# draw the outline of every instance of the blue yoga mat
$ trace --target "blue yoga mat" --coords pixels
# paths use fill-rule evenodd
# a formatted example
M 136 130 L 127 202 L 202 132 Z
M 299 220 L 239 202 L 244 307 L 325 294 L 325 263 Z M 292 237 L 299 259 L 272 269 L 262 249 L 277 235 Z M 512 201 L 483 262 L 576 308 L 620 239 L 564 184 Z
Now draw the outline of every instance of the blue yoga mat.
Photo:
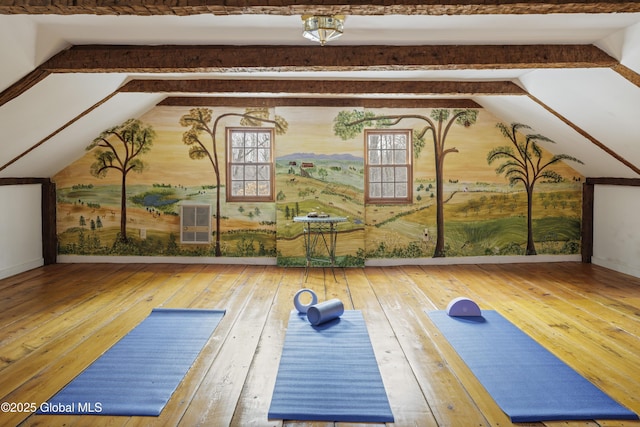
M 428 315 L 503 411 L 515 422 L 532 422 L 565 420 L 638 419 L 637 415 L 615 401 L 495 311 L 482 311 L 482 317 L 451 317 L 444 311 L 431 311 Z
M 39 414 L 82 414 L 138 416 L 158 416 L 225 314 L 225 310 L 169 309 L 155 308 L 149 316 L 107 351 L 50 400 L 39 407 Z
M 295 311 L 291 313 L 280 363 L 268 416 L 271 419 L 279 419 L 309 421 L 362 422 L 393 422 L 393 417 L 364 320 L 360 311 L 345 311 L 341 317 L 317 326 L 312 326 L 305 316 Z

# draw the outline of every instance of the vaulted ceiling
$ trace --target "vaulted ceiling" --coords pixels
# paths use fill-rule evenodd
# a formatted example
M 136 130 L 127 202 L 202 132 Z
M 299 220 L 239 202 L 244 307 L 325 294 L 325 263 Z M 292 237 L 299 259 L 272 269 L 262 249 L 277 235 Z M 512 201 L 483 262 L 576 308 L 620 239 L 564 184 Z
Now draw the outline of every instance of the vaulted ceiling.
M 640 1 L 518 1 L 450 0 L 443 2 L 408 0 L 362 1 L 210 0 L 171 2 L 160 0 L 139 0 L 133 6 L 102 0 L 33 2 L 26 0 L 0 0 L 0 177 L 50 177 L 82 155 L 89 142 L 103 130 L 147 111 L 157 105 L 234 105 L 306 105 L 431 106 L 477 104 L 505 122 L 522 122 L 557 142 L 545 148 L 577 157 L 586 163 L 575 168 L 585 176 L 635 178 L 640 176 L 640 143 L 637 124 L 640 103 Z M 344 36 L 323 48 L 301 37 L 301 14 L 347 14 Z

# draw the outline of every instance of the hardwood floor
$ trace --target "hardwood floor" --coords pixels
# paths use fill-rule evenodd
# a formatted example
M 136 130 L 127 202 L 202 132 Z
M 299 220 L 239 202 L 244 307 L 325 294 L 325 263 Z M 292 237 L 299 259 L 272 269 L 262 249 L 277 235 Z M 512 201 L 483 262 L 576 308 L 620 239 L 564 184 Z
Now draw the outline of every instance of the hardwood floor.
M 225 308 L 228 312 L 159 417 L 58 416 L 0 412 L 0 425 L 49 426 L 281 426 L 283 421 L 266 419 L 294 293 L 302 287 L 312 288 L 322 300 L 340 297 L 346 308 L 363 310 L 397 426 L 507 426 L 512 425 L 430 321 L 424 310 L 444 309 L 450 300 L 460 295 L 474 299 L 484 309 L 495 309 L 624 405 L 640 414 L 640 280 L 585 263 L 377 267 L 338 269 L 336 283 L 329 270 L 312 269 L 305 284 L 303 269 L 266 266 L 145 264 L 53 264 L 0 281 L 0 402 L 37 403 L 46 401 L 157 307 Z M 589 422 L 552 422 L 525 426 L 640 426 L 639 422 L 593 421 Z M 283 425 L 324 427 L 333 423 L 287 423 Z

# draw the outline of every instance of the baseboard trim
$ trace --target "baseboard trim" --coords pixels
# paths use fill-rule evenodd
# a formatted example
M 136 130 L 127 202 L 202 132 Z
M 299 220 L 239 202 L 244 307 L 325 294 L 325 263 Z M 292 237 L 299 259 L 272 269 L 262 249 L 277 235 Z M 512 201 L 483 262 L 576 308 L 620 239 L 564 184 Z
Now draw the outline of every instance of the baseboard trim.
M 592 256 L 591 260 L 592 264 L 600 266 L 605 268 L 636 277 L 640 278 L 640 269 L 632 266 L 618 263 L 614 262 L 605 259 Z
M 58 263 L 141 263 L 158 264 L 162 263 L 185 264 L 238 264 L 261 265 L 277 265 L 277 260 L 273 257 L 181 257 L 159 256 L 108 256 L 58 255 L 57 260 Z
M 174 257 L 152 256 L 108 256 L 58 255 L 57 263 L 164 263 L 187 264 L 239 264 L 262 265 L 277 265 L 277 259 L 273 257 Z M 495 256 L 420 258 L 399 258 L 369 259 L 365 261 L 365 266 L 429 265 L 481 264 L 566 262 L 581 262 L 581 255 L 538 255 L 534 256 Z
M 407 265 L 445 265 L 468 264 L 497 264 L 520 263 L 538 263 L 561 262 L 581 262 L 581 255 L 536 255 L 534 256 L 489 256 L 455 257 L 421 258 L 397 258 L 375 259 L 369 259 L 365 261 L 365 266 L 378 266 L 376 267 Z
M 6 268 L 0 269 L 0 279 L 6 278 L 29 270 L 40 267 L 44 265 L 44 258 L 41 258 L 23 263 L 18 265 L 12 266 Z

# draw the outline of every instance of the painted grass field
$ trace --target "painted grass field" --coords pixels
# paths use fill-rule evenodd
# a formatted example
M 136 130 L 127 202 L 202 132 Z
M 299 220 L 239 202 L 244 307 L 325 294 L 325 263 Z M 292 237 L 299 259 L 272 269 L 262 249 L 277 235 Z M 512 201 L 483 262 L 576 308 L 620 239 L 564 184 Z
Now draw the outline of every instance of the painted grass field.
M 277 188 L 281 189 L 276 203 L 226 203 L 223 196 L 221 223 L 221 247 L 224 256 L 278 256 L 280 261 L 288 265 L 304 264 L 303 224 L 293 222 L 293 217 L 313 211 L 347 217 L 348 221 L 339 225 L 340 232 L 337 253 L 344 265 L 359 265 L 367 258 L 412 258 L 433 256 L 436 235 L 434 181 L 417 182 L 414 192 L 414 203 L 410 205 L 365 205 L 362 190 L 346 184 L 331 182 L 310 177 L 281 174 L 276 177 Z M 139 185 L 128 187 L 127 232 L 131 242 L 130 246 L 115 245 L 120 228 L 120 195 L 118 186 L 65 188 L 58 191 L 58 226 L 59 252 L 66 254 L 123 254 L 189 256 L 213 256 L 213 246 L 179 244 L 179 205 L 184 202 L 211 204 L 215 208 L 215 189 L 208 187 L 164 187 Z M 513 255 L 524 254 L 527 233 L 526 218 L 526 193 L 505 185 L 481 183 L 450 183 L 445 186 L 445 250 L 447 256 Z M 533 232 L 537 253 L 542 254 L 574 254 L 580 251 L 580 220 L 581 192 L 579 183 L 566 182 L 557 184 L 542 184 L 537 187 L 533 200 Z

